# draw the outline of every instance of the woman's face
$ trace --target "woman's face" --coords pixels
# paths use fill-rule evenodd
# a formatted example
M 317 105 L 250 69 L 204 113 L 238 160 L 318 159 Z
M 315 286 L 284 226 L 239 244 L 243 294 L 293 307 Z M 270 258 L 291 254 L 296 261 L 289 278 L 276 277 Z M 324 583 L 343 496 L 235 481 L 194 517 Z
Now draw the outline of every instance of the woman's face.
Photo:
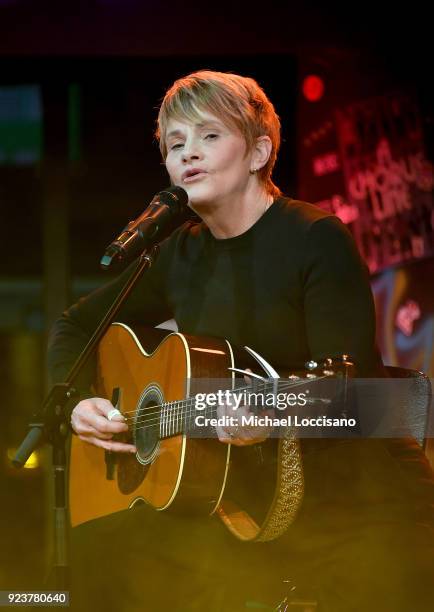
M 200 207 L 201 204 L 214 205 L 230 201 L 243 195 L 247 189 L 252 161 L 252 153 L 246 154 L 247 147 L 244 137 L 226 126 L 216 117 L 207 113 L 201 113 L 200 122 L 170 120 L 167 129 L 166 142 L 167 150 L 166 167 L 173 183 L 186 189 L 191 205 Z

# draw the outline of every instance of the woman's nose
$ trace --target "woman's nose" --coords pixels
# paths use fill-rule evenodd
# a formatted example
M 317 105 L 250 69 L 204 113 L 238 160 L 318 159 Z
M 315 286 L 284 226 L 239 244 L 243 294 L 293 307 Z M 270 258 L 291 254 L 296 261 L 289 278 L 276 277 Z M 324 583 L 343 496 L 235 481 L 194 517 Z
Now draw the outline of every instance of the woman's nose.
M 187 141 L 184 145 L 183 151 L 183 155 L 182 156 L 184 161 L 188 161 L 198 159 L 201 157 L 200 147 L 193 141 Z

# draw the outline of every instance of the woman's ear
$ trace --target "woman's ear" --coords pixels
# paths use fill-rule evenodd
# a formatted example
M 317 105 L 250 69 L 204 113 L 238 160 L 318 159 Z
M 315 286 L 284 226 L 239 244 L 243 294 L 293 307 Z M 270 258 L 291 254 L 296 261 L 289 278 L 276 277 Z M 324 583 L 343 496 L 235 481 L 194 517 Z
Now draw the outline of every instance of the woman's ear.
M 257 137 L 252 157 L 252 165 L 256 172 L 265 166 L 269 159 L 271 154 L 272 148 L 272 143 L 270 137 L 266 135 Z

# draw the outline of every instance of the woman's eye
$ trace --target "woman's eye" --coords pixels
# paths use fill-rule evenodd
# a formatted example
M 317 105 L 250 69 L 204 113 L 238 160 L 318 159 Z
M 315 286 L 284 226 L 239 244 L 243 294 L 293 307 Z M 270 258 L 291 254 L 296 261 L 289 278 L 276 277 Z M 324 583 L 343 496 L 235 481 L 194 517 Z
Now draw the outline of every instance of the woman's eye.
M 218 137 L 218 134 L 212 133 L 210 133 L 206 135 L 205 138 L 210 139 L 214 139 Z
M 170 150 L 175 150 L 181 147 L 182 145 L 182 143 L 176 143 L 172 145 L 171 144 Z

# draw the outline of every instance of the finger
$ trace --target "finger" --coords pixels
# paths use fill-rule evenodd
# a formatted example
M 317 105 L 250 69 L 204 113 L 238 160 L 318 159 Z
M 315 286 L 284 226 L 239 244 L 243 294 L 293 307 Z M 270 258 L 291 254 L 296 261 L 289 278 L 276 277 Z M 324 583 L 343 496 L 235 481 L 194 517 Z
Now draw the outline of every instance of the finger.
M 250 385 L 252 380 L 250 376 L 244 375 L 244 379 L 246 383 Z M 250 368 L 247 368 L 244 370 L 250 373 L 253 373 L 251 369 Z
M 106 416 L 109 411 L 114 408 L 110 401 L 106 399 L 98 397 L 93 397 L 81 401 L 77 404 L 76 409 L 78 408 L 79 412 L 87 412 L 98 413 Z
M 87 415 L 84 417 L 79 415 L 71 417 L 71 423 L 74 430 L 78 433 L 94 434 L 98 437 L 103 437 L 110 438 L 115 434 L 127 431 L 128 427 L 125 422 L 113 421 L 114 422 L 108 421 L 105 417 L 97 415 Z
M 105 416 L 94 415 L 92 420 L 88 423 L 98 431 L 104 433 L 108 433 L 112 434 L 124 432 L 128 430 L 128 425 L 123 421 L 115 420 L 109 421 Z
M 268 439 L 266 435 L 258 435 L 258 432 L 248 431 L 250 432 L 245 432 L 241 434 L 239 433 L 231 439 L 231 443 L 237 446 L 244 446 L 256 444 L 263 442 Z
M 116 408 L 114 408 L 109 411 L 107 415 L 107 419 L 110 421 L 116 420 L 118 421 L 122 421 L 122 422 L 126 420 L 125 416 Z
M 216 426 L 216 432 L 219 440 L 224 443 L 228 444 L 232 442 L 232 438 L 228 432 L 220 426 Z
M 111 402 L 103 398 L 92 398 L 92 402 L 96 410 L 97 414 L 93 413 L 95 416 L 102 416 L 111 423 L 112 422 L 117 421 L 115 422 L 125 423 L 126 419 L 124 415 L 120 412 L 118 408 L 113 406 Z M 113 429 L 109 427 L 108 431 L 115 433 L 126 430 L 126 428 L 118 429 L 117 427 Z M 98 422 L 101 424 L 101 421 Z
M 94 414 L 81 414 L 80 412 L 76 413 L 73 412 L 71 416 L 71 425 L 76 433 L 90 436 L 92 435 L 103 438 L 109 439 L 117 432 L 109 431 L 105 431 L 105 425 L 106 421 L 103 417 L 99 417 Z M 98 424 L 98 419 L 102 420 Z
M 137 448 L 133 445 L 116 441 L 111 441 L 101 440 L 100 438 L 83 436 L 80 435 L 79 438 L 86 442 L 94 445 L 108 451 L 116 452 L 129 453 L 133 453 L 137 452 Z
M 100 414 L 106 418 L 110 420 L 109 417 L 110 413 L 113 417 L 116 411 L 121 414 L 118 408 L 114 407 L 110 401 L 103 398 L 93 398 L 94 404 Z
M 127 430 L 125 423 L 125 419 L 117 409 L 115 409 L 109 401 L 102 398 L 90 398 L 79 403 L 71 414 L 71 422 L 76 430 L 83 427 L 90 428 L 107 433 L 119 433 Z M 113 427 L 106 425 L 112 422 L 106 418 L 111 413 L 116 423 L 121 423 L 122 426 L 116 425 Z
M 91 437 L 97 437 L 103 439 L 109 440 L 113 437 L 113 433 L 104 433 L 97 430 L 89 425 L 80 423 L 78 425 L 71 420 L 71 424 L 75 432 L 80 435 Z

